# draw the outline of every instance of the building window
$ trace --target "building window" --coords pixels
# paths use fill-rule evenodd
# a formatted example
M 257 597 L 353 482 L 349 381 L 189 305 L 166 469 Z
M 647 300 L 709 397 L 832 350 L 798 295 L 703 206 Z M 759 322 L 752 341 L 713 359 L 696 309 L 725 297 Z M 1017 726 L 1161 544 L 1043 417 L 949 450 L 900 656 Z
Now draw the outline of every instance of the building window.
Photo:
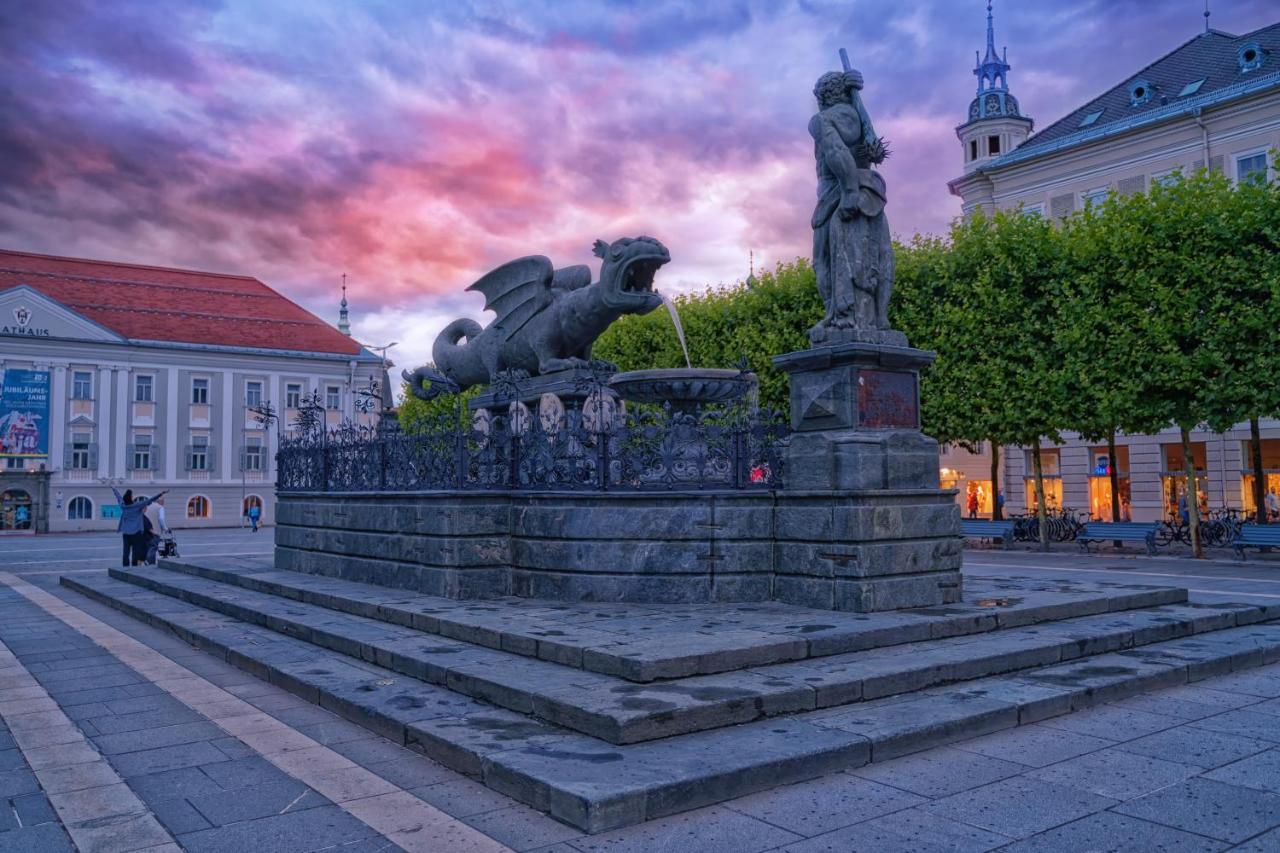
M 192 386 L 191 403 L 201 405 L 208 404 L 209 400 L 209 378 L 192 378 Z
M 153 391 L 154 377 L 150 375 L 139 375 L 135 377 L 135 401 L 140 402 L 154 402 Z
M 295 409 L 299 408 L 301 403 L 302 389 L 302 385 L 298 383 L 289 383 L 286 387 L 286 408 Z
M 1161 475 L 1163 500 L 1166 513 L 1173 516 L 1179 515 L 1182 509 L 1181 504 L 1186 493 L 1186 485 L 1185 456 L 1182 443 L 1164 443 L 1161 448 L 1164 468 Z M 1196 471 L 1196 483 L 1197 501 L 1200 508 L 1202 518 L 1207 513 L 1209 480 L 1207 473 L 1206 442 L 1191 442 L 1193 464 Z
M 1236 169 L 1237 183 L 1266 183 L 1268 169 L 1266 153 L 1262 152 L 1236 158 Z
M 1093 125 L 1102 115 L 1104 111 L 1102 108 L 1086 115 L 1079 123 L 1078 128 L 1084 128 Z
M 997 134 L 992 136 L 988 136 L 988 153 L 993 156 L 999 154 L 1001 150 L 1000 138 Z
M 248 407 L 259 407 L 262 403 L 262 395 L 263 385 L 261 381 L 247 381 L 245 387 L 245 405 Z
M 1268 52 L 1256 42 L 1250 42 L 1240 47 L 1237 52 L 1237 59 L 1241 73 L 1246 73 L 1260 68 L 1265 62 Z
M 1032 205 L 1024 205 L 1022 211 L 1025 216 L 1032 217 L 1043 218 L 1045 214 L 1045 207 L 1043 203 Z
M 152 436 L 144 434 L 139 434 L 134 436 L 134 443 L 131 447 L 130 452 L 131 470 L 152 471 L 156 455 L 156 449 L 152 444 Z
M 242 450 L 241 471 L 263 471 L 264 451 L 260 438 L 250 437 L 246 439 L 246 445 Z
M 1178 182 L 1181 178 L 1181 173 L 1177 170 L 1172 170 L 1161 173 L 1151 175 L 1151 182 L 1153 186 L 1168 187 L 1172 186 Z
M 93 516 L 93 505 L 91 499 L 85 496 L 78 496 L 71 499 L 68 505 L 67 512 L 67 520 L 90 520 Z
M 74 399 L 82 399 L 87 400 L 93 398 L 93 384 L 92 373 L 88 371 L 76 371 L 73 375 L 73 391 L 72 395 Z
M 10 470 L 22 470 L 26 461 L 23 457 L 6 457 L 6 468 Z
M 211 509 L 209 500 L 205 497 L 201 495 L 195 495 L 188 500 L 187 507 L 187 519 L 202 519 L 209 518 Z
M 1090 447 L 1091 467 L 1089 473 L 1090 501 L 1090 512 L 1092 517 L 1104 521 L 1113 521 L 1113 499 L 1111 479 L 1112 471 L 1114 466 L 1119 494 L 1118 499 L 1119 517 L 1121 521 L 1132 521 L 1131 508 L 1129 464 L 1129 448 L 1125 446 L 1116 446 L 1116 460 L 1111 460 L 1107 446 Z
M 1062 499 L 1063 495 L 1060 462 L 1060 451 L 1056 448 L 1042 448 L 1040 452 L 1044 492 L 1047 510 L 1052 512 L 1062 508 Z M 1025 453 L 1025 489 L 1026 499 L 1025 504 L 1029 511 L 1036 511 L 1037 505 L 1035 488 L 1034 459 L 1033 451 L 1027 449 Z
M 969 157 L 970 161 L 978 159 L 978 141 L 975 139 L 969 141 Z
M 1186 84 L 1179 93 L 1179 97 L 1186 97 L 1194 94 L 1199 91 L 1202 85 L 1206 82 L 1207 78 L 1203 78 Z
M 1131 84 L 1129 90 L 1130 104 L 1135 107 L 1149 102 L 1153 96 L 1153 87 L 1147 80 L 1138 80 Z
M 69 455 L 69 468 L 73 470 L 90 470 L 93 466 L 91 439 L 91 434 L 86 432 L 73 432 Z
M 213 466 L 213 448 L 209 446 L 209 436 L 197 435 L 191 437 L 191 444 L 187 449 L 187 470 L 192 471 L 210 471 Z
M 326 387 L 326 408 L 335 411 L 340 409 L 340 387 L 335 385 L 330 385 Z
M 1093 206 L 1100 207 L 1104 204 L 1109 194 L 1109 187 L 1103 187 L 1097 189 L 1091 190 L 1082 194 L 1083 203 L 1085 207 Z

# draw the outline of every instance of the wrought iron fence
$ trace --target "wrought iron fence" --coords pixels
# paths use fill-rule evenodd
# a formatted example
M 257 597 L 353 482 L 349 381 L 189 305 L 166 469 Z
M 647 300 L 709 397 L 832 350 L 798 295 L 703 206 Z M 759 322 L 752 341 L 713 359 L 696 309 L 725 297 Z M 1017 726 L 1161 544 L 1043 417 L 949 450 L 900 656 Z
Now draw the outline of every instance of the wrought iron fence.
M 664 407 L 638 407 L 622 413 L 608 406 L 604 412 L 578 407 L 538 414 L 516 403 L 508 414 L 471 418 L 458 413 L 412 431 L 345 424 L 335 430 L 303 429 L 282 437 L 277 458 L 277 487 L 280 492 L 388 492 L 429 490 L 644 491 L 777 489 L 781 484 L 782 452 L 789 430 L 783 417 L 770 411 L 729 408 L 687 412 Z

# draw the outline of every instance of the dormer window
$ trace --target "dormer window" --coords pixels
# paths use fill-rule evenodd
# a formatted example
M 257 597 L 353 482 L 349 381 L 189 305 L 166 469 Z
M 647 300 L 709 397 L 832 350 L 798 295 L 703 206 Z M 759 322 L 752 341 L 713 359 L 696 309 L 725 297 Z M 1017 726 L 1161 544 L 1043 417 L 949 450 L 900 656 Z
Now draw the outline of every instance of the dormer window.
M 1194 94 L 1199 91 L 1203 84 L 1206 82 L 1207 78 L 1203 78 L 1186 84 L 1179 93 L 1178 97 L 1186 97 Z
M 1085 116 L 1080 122 L 1078 126 L 1080 128 L 1084 128 L 1092 125 L 1100 118 L 1104 111 L 1104 109 L 1099 109 Z
M 1129 89 L 1130 105 L 1136 107 L 1146 103 L 1152 99 L 1154 92 L 1154 88 L 1147 80 L 1137 80 L 1130 84 Z
M 1250 42 L 1240 47 L 1237 52 L 1237 59 L 1241 73 L 1246 73 L 1260 68 L 1266 60 L 1267 52 L 1256 42 Z

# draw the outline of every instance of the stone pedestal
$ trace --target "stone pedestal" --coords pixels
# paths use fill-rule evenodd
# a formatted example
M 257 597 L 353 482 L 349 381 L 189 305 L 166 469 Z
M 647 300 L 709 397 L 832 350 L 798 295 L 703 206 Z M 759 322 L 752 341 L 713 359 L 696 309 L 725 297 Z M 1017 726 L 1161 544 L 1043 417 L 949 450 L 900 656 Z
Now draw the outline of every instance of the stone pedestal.
M 961 595 L 959 513 L 950 493 L 939 489 L 938 443 L 921 432 L 919 420 L 919 370 L 931 362 L 934 354 L 909 347 L 900 332 L 848 332 L 850 339 L 776 357 L 775 366 L 789 374 L 793 431 L 785 462 L 784 495 L 805 496 L 805 504 L 791 511 L 813 519 L 794 518 L 795 528 L 809 531 L 792 548 L 780 541 L 774 593 L 775 599 L 812 606 L 821 600 L 838 609 L 864 612 L 945 604 L 958 601 Z M 831 524 L 830 515 L 846 504 L 874 508 L 869 526 Z

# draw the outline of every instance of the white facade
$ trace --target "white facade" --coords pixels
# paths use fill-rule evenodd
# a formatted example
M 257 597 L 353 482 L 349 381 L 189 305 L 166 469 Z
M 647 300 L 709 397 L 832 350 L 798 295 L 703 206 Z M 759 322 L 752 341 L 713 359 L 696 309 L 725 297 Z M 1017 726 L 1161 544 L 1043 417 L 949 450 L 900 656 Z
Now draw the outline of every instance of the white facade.
M 47 458 L 0 460 L 11 468 L 44 469 L 49 472 L 48 531 L 115 530 L 113 486 L 147 496 L 166 489 L 166 521 L 172 528 L 240 525 L 249 501 L 259 500 L 264 524 L 274 520 L 274 459 L 280 432 L 294 423 L 300 401 L 318 391 L 331 427 L 346 418 L 371 421 L 377 414 L 357 414 L 357 392 L 384 378 L 381 358 L 362 349 L 354 355 L 165 342 L 129 341 L 25 286 L 0 291 L 0 322 L 25 309 L 26 324 L 0 324 L 0 368 L 49 372 L 50 384 Z M 267 400 L 279 412 L 279 424 L 265 429 L 249 407 Z

